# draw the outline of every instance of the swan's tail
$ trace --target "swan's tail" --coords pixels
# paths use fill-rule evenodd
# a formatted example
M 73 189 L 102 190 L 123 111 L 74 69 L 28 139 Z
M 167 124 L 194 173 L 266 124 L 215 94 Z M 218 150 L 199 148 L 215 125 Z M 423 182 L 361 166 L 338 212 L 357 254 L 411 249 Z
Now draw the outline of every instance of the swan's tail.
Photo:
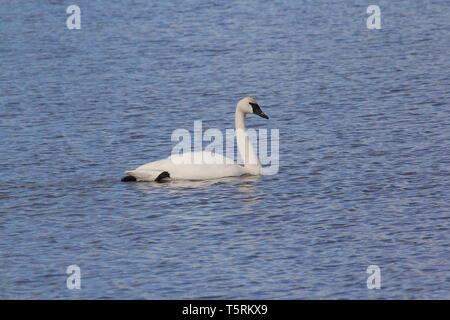
M 126 176 L 120 180 L 124 182 L 139 181 L 155 181 L 160 182 L 164 179 L 166 178 L 170 178 L 170 174 L 166 171 L 141 170 L 134 170 L 132 171 L 126 171 L 127 176 Z
M 123 182 L 129 182 L 138 180 L 133 176 L 129 175 L 128 175 L 124 177 L 120 180 Z

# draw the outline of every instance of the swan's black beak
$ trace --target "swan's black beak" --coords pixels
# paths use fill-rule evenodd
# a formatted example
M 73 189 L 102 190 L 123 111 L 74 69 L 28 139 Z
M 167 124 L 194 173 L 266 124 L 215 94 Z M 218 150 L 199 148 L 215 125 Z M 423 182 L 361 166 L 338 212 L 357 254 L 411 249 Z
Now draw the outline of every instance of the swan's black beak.
M 252 105 L 253 113 L 263 118 L 268 119 L 270 118 L 261 110 L 261 109 L 258 104 L 250 102 L 251 107 Z

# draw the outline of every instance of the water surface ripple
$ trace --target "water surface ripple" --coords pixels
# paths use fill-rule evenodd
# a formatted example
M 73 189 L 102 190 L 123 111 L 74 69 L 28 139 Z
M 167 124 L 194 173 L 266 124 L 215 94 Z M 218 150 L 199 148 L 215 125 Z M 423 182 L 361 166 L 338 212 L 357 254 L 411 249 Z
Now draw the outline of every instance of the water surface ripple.
M 1 1 L 0 11 L 0 298 L 175 299 L 181 298 L 262 299 L 303 299 L 450 298 L 449 219 L 449 99 L 450 5 L 448 1 L 377 1 L 382 13 L 382 30 L 366 29 L 366 1 L 167 1 L 76 1 L 82 12 L 82 30 L 66 29 L 66 5 L 59 1 L 29 2 Z M 170 134 L 179 127 L 193 131 L 193 121 L 203 119 L 203 128 L 233 128 L 235 103 L 247 94 L 255 97 L 271 120 L 248 116 L 248 127 L 280 129 L 280 170 L 276 176 L 225 179 L 211 182 L 178 184 L 120 183 L 123 171 L 168 155 L 173 147 Z M 73 264 L 81 266 L 81 291 L 66 289 L 66 267 Z M 373 263 L 381 268 L 382 290 L 368 290 L 366 268 Z

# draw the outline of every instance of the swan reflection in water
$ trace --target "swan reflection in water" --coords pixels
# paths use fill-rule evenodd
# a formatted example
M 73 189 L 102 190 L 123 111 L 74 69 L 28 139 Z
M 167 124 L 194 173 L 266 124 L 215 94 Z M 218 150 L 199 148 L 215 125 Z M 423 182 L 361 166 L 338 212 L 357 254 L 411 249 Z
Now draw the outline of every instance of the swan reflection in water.
M 161 193 L 170 198 L 189 198 L 191 193 L 196 192 L 203 192 L 206 194 L 205 199 L 206 203 L 215 202 L 229 201 L 230 200 L 235 201 L 240 209 L 235 213 L 245 215 L 252 212 L 252 208 L 260 202 L 264 200 L 264 195 L 257 191 L 257 185 L 262 176 L 245 175 L 240 177 L 229 177 L 211 180 L 192 181 L 188 180 L 171 180 L 163 182 L 139 182 L 128 185 L 129 187 L 134 188 L 145 195 L 150 195 L 160 197 Z M 220 196 L 216 197 L 218 191 L 222 192 Z
M 254 183 L 261 179 L 261 176 L 244 175 L 240 177 L 226 177 L 218 179 L 206 180 L 171 180 L 160 182 L 143 182 L 133 183 L 131 186 L 141 191 L 148 193 L 153 193 L 161 191 L 161 189 L 169 190 L 180 189 L 199 189 L 223 183 L 229 183 L 238 182 L 238 190 L 244 193 L 248 194 L 252 194 L 255 192 L 254 187 Z

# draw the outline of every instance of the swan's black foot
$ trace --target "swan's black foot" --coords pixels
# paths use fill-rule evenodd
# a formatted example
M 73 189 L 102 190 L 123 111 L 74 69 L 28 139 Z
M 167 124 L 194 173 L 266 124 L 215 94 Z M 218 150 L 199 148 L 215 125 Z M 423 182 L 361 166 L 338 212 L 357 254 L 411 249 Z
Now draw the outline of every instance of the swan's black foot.
M 120 180 L 123 182 L 127 182 L 136 181 L 136 178 L 132 176 L 128 176 L 130 175 L 124 177 Z
M 156 182 L 160 182 L 165 178 L 170 178 L 170 174 L 166 171 L 165 171 L 160 174 L 158 176 L 155 180 Z

